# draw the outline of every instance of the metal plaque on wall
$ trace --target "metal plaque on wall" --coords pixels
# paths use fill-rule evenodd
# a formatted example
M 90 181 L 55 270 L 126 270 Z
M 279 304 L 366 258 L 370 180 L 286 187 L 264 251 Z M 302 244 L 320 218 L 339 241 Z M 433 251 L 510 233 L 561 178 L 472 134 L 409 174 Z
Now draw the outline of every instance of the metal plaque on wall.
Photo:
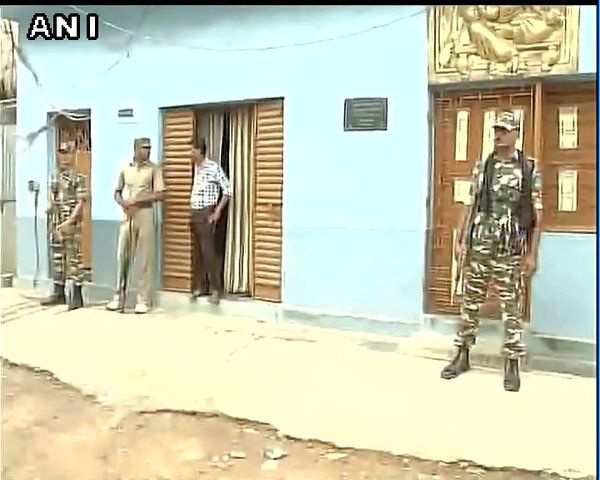
M 387 98 L 354 98 L 345 100 L 344 111 L 344 131 L 368 131 L 387 130 L 387 113 L 388 107 L 387 102 Z

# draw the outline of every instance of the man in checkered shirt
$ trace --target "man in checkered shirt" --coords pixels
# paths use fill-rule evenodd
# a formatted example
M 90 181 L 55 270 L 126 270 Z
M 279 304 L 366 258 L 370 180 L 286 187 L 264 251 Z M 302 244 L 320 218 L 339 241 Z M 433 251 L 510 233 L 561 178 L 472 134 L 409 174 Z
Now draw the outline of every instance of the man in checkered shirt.
M 203 139 L 198 146 L 194 146 L 192 150 L 193 166 L 193 180 L 190 200 L 191 210 L 191 222 L 196 242 L 197 254 L 194 276 L 195 284 L 200 280 L 198 273 L 207 270 L 209 275 L 211 295 L 209 299 L 210 303 L 217 305 L 223 295 L 223 288 L 219 260 L 215 247 L 215 233 L 216 225 L 223 211 L 232 195 L 232 186 L 221 166 L 215 162 L 206 157 L 206 144 Z M 200 285 L 193 285 L 193 297 L 197 298 L 200 294 Z

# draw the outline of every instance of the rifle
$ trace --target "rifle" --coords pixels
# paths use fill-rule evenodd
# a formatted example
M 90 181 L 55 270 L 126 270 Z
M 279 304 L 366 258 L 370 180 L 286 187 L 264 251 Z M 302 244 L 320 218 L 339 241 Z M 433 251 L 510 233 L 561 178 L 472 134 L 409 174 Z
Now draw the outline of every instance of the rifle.
M 54 250 L 57 246 L 59 239 L 56 238 L 55 232 L 60 221 L 58 207 L 58 186 L 57 179 L 53 178 L 52 179 L 49 186 L 50 198 L 49 210 L 47 212 L 47 250 L 48 272 L 48 277 L 51 281 L 54 277 L 54 264 L 53 260 Z
M 461 233 L 462 233 L 459 245 L 460 245 L 461 249 L 458 253 L 458 257 L 454 265 L 454 257 L 456 253 L 454 250 L 455 241 L 453 236 L 452 255 L 453 266 L 456 265 L 456 268 L 451 272 L 452 276 L 452 282 L 450 296 L 451 305 L 454 305 L 455 296 L 458 295 L 458 296 L 462 295 L 464 279 L 464 271 L 468 258 L 468 250 L 467 243 L 473 227 L 475 217 L 477 198 L 472 203 L 468 208 L 468 213 Z
M 28 190 L 34 194 L 34 237 L 36 249 L 35 250 L 35 270 L 33 282 L 33 287 L 37 288 L 38 283 L 39 269 L 39 237 L 38 232 L 37 217 L 40 187 L 37 181 L 30 180 L 28 183 Z
M 131 215 L 127 215 L 128 230 L 127 241 L 124 250 L 125 255 L 124 256 L 121 263 L 121 269 L 119 273 L 119 282 L 121 302 L 121 313 L 124 313 L 125 309 L 128 281 L 130 275 L 133 253 L 133 220 Z

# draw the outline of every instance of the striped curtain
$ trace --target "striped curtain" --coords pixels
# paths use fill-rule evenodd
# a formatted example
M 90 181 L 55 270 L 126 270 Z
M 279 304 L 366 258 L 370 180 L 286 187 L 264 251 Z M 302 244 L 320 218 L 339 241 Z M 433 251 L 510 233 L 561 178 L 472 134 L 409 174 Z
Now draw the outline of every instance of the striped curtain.
M 220 164 L 222 148 L 225 114 L 222 110 L 218 112 L 203 112 L 198 116 L 197 127 L 197 135 L 198 139 L 205 139 L 207 148 L 206 156 L 210 159 Z
M 250 270 L 252 250 L 251 246 L 252 232 L 252 201 L 254 197 L 254 177 L 253 160 L 254 138 L 254 110 L 252 106 L 231 110 L 229 121 L 229 166 L 230 178 L 233 188 L 233 196 L 230 202 L 229 209 L 224 265 L 224 283 L 225 291 L 230 294 L 249 294 L 250 288 Z

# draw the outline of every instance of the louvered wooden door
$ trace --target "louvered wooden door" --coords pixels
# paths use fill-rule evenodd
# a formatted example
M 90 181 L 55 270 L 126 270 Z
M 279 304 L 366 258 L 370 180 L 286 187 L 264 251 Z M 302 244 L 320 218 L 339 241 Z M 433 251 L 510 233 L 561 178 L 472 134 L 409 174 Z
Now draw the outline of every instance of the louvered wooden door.
M 192 273 L 190 211 L 189 201 L 191 189 L 191 172 L 192 166 L 191 151 L 195 128 L 194 112 L 190 109 L 165 110 L 163 117 L 163 173 L 165 185 L 163 200 L 162 249 L 162 288 L 167 291 L 190 292 Z
M 255 196 L 253 216 L 253 298 L 275 302 L 281 302 L 282 272 L 282 218 L 283 196 L 283 101 L 279 100 L 256 104 L 255 153 Z
M 460 211 L 466 207 L 454 200 L 456 195 L 464 184 L 460 183 L 470 180 L 473 168 L 485 152 L 489 152 L 491 137 L 483 137 L 489 134 L 494 113 L 509 109 L 519 112 L 522 116 L 524 150 L 531 153 L 533 146 L 532 89 L 528 88 L 520 91 L 505 90 L 466 92 L 440 94 L 435 97 L 433 224 L 431 231 L 429 259 L 427 309 L 428 313 L 443 314 L 455 314 L 459 313 L 457 300 L 452 304 L 453 237 Z M 482 316 L 499 319 L 499 304 L 495 292 L 490 292 L 487 303 L 482 308 Z M 457 142 L 466 147 L 457 149 Z

